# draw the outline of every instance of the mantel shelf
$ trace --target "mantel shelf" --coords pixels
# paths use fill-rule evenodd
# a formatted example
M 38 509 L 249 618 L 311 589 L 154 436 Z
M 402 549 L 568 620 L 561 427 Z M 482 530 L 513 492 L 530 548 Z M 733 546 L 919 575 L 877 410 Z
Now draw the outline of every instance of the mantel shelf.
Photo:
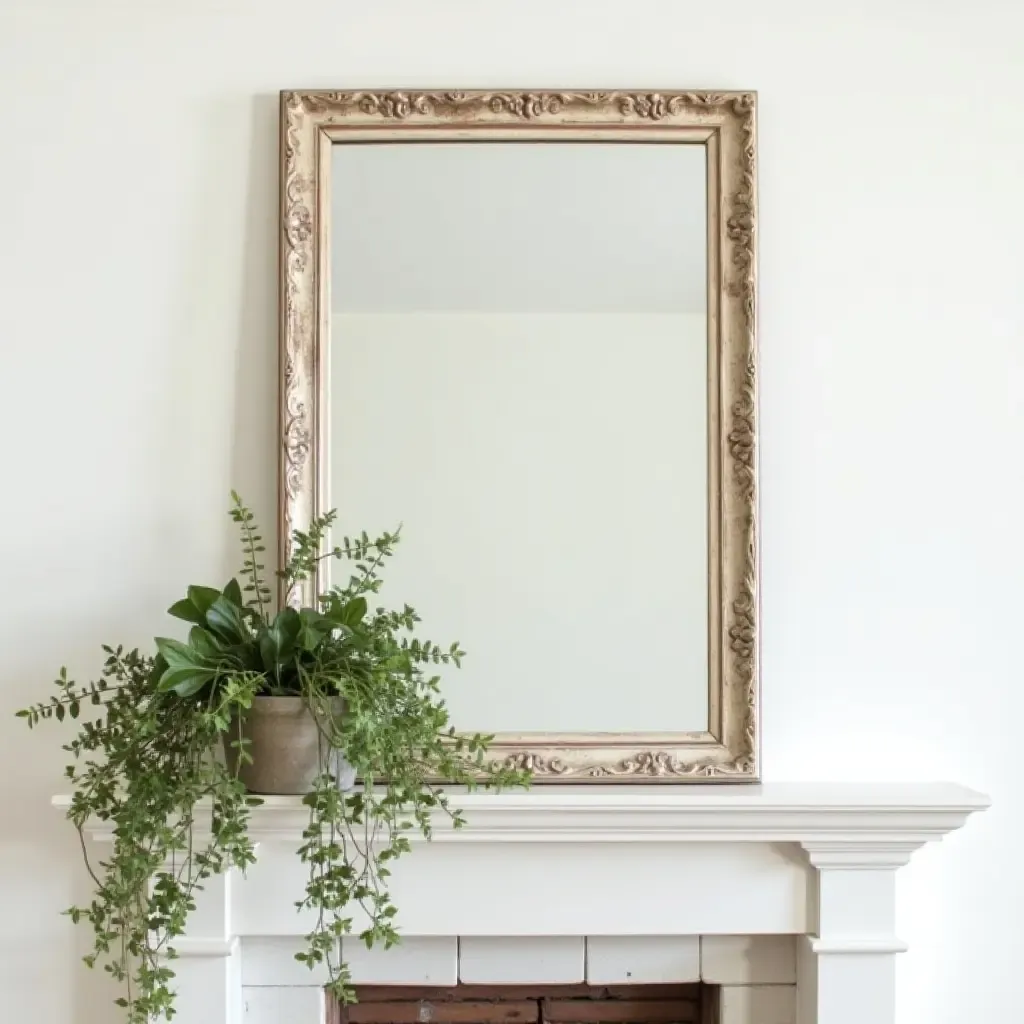
M 340 946 L 358 984 L 456 984 L 475 943 L 506 973 L 514 962 L 520 979 L 533 980 L 537 963 L 560 962 L 557 983 L 577 983 L 589 976 L 591 952 L 612 950 L 622 982 L 654 957 L 658 981 L 705 980 L 705 951 L 726 948 L 735 951 L 737 979 L 748 975 L 753 950 L 767 941 L 790 952 L 771 961 L 790 965 L 781 985 L 737 983 L 736 998 L 763 990 L 787 1002 L 758 1010 L 756 1020 L 801 1020 L 808 1024 L 895 1024 L 894 958 L 907 947 L 896 933 L 895 876 L 920 846 L 960 827 L 972 813 L 988 807 L 988 797 L 955 784 L 766 783 L 761 785 L 635 786 L 537 786 L 527 793 L 450 792 L 467 821 L 456 831 L 439 819 L 434 837 L 397 863 L 389 885 L 399 912 L 402 945 L 398 952 L 368 951 L 344 936 Z M 249 833 L 259 849 L 245 873 L 231 871 L 207 881 L 185 935 L 174 941 L 182 1024 L 242 1024 L 250 993 L 296 991 L 294 956 L 314 922 L 310 911 L 295 911 L 308 883 L 309 869 L 295 853 L 309 818 L 300 798 L 274 797 L 252 811 Z M 103 843 L 113 839 L 108 823 L 89 825 L 90 839 Z M 752 1014 L 722 1018 L 728 1024 L 756 1019 Z M 319 1001 L 305 1020 L 324 1020 Z M 685 973 L 698 955 L 699 974 Z M 53 804 L 67 810 L 68 797 L 58 797 Z M 322 989 L 306 988 L 322 1003 Z M 289 1016 L 276 1008 L 270 1020 Z
M 815 859 L 839 861 L 862 848 L 905 853 L 960 827 L 970 814 L 990 806 L 987 796 L 958 785 L 946 783 L 875 784 L 829 783 L 773 783 L 760 785 L 683 787 L 539 787 L 528 793 L 451 792 L 453 804 L 463 810 L 466 826 L 456 831 L 438 819 L 434 842 L 485 843 L 784 842 L 800 843 Z M 309 817 L 299 797 L 269 797 L 252 812 L 250 834 L 256 842 L 287 842 L 299 839 Z M 98 821 L 87 830 L 98 842 L 110 838 L 110 828 Z M 57 808 L 67 808 L 70 799 L 64 796 L 53 799 Z

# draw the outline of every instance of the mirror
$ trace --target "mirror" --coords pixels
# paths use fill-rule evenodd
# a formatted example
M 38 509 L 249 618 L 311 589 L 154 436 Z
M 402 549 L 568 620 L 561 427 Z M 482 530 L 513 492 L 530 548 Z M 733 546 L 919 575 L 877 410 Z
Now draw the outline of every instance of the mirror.
M 479 143 L 339 144 L 332 147 L 330 378 L 327 488 L 344 534 L 405 521 L 400 556 L 389 565 L 389 583 L 421 612 L 428 636 L 459 637 L 471 651 L 462 670 L 444 675 L 444 691 L 456 727 L 490 733 L 659 732 L 666 719 L 687 733 L 707 726 L 707 377 L 705 149 L 699 145 L 513 142 Z
M 740 780 L 757 778 L 753 267 L 753 99 L 751 95 L 286 93 L 283 97 L 283 542 L 315 512 L 337 507 L 339 534 L 404 528 L 383 589 L 420 610 L 427 635 L 459 640 L 470 653 L 462 669 L 443 675 L 443 691 L 457 729 L 498 734 L 492 753 L 532 768 L 538 781 Z

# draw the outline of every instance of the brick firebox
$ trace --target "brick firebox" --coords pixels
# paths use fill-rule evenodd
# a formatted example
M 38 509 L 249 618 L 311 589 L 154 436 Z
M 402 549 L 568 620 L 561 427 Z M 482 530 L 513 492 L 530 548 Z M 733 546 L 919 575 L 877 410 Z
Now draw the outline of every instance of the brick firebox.
M 359 986 L 357 1005 L 341 1006 L 328 1000 L 327 1024 L 719 1024 L 718 986 L 699 984 L 595 986 L 583 985 L 516 985 L 506 986 L 460 985 L 452 987 Z

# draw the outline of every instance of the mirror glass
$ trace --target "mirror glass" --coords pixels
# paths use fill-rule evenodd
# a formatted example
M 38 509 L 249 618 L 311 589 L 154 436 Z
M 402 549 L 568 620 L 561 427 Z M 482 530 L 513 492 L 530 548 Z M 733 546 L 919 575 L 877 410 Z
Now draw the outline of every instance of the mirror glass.
M 456 728 L 505 734 L 654 733 L 701 731 L 708 729 L 708 495 L 707 150 L 700 144 L 674 142 L 342 142 L 331 147 L 330 320 L 325 396 L 324 507 L 338 508 L 340 532 L 380 532 L 403 523 L 402 540 L 385 574 L 382 604 L 412 603 L 423 616 L 423 634 L 442 644 L 457 639 L 469 653 L 461 670 L 445 673 L 443 686 Z

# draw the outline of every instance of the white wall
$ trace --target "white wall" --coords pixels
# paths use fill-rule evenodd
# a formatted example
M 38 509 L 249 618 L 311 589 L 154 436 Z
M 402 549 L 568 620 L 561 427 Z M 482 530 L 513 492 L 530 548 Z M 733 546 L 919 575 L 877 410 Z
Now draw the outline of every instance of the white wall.
M 7 446 L 0 522 L 3 574 L 0 766 L 5 781 L 0 816 L 0 993 L 5 1021 L 105 1021 L 94 983 L 77 968 L 71 926 L 56 914 L 83 882 L 72 837 L 46 807 L 64 757 L 10 719 L 64 660 L 77 672 L 94 665 L 99 640 L 150 636 L 175 592 L 193 578 L 221 579 L 229 566 L 230 525 L 218 515 L 233 484 L 270 520 L 274 506 L 276 91 L 285 86 L 752 86 L 760 90 L 763 413 L 764 755 L 769 778 L 952 778 L 992 791 L 997 805 L 942 847 L 920 855 L 902 879 L 903 932 L 913 945 L 899 972 L 900 1021 L 951 1024 L 966 1019 L 1022 1019 L 1019 818 L 1024 799 L 1020 744 L 1021 503 L 1022 373 L 1021 205 L 1024 8 L 1007 0 L 863 0 L 856 4 L 652 1 L 641 9 L 601 0 L 520 0 L 514 5 L 398 0 L 385 5 L 324 0 L 178 0 L 157 5 L 101 0 L 7 0 L 0 8 L 0 115 L 6 156 L 0 164 L 0 383 Z

